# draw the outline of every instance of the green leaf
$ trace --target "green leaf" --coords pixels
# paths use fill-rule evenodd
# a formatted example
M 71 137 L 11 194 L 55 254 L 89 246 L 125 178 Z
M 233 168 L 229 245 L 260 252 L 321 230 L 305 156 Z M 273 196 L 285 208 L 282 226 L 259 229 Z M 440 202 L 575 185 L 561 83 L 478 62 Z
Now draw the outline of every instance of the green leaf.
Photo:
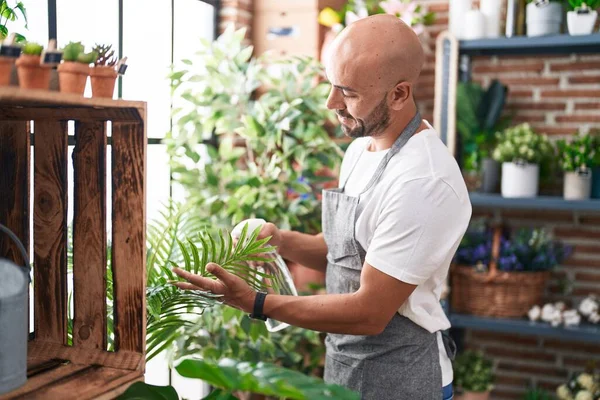
M 175 389 L 171 386 L 156 386 L 141 382 L 135 382 L 121 395 L 117 398 L 120 400 L 179 400 L 179 397 Z
M 238 398 L 234 396 L 231 392 L 222 390 L 223 389 L 215 389 L 217 390 L 213 390 L 210 394 L 203 398 L 203 400 L 239 400 Z

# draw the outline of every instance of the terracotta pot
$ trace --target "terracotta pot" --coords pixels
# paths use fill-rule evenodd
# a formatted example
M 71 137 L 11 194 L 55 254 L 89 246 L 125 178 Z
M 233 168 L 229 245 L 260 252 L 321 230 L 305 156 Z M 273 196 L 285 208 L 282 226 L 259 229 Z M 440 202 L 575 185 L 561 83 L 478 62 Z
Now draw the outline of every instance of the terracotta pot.
M 454 400 L 488 400 L 490 396 L 490 392 L 489 391 L 487 392 L 466 392 L 459 395 L 458 394 L 454 396 Z
M 83 96 L 88 76 L 90 72 L 90 68 L 89 65 L 71 61 L 61 63 L 58 67 L 60 91 L 64 93 L 71 93 Z
M 10 85 L 12 69 L 15 61 L 14 58 L 8 57 L 0 56 L 0 86 L 6 86 Z
M 41 56 L 22 54 L 15 62 L 17 69 L 20 87 L 26 89 L 41 89 L 48 90 L 49 86 L 51 68 L 48 66 L 40 64 Z
M 116 79 L 118 75 L 116 70 L 111 66 L 97 66 L 90 68 L 90 76 L 92 92 L 92 97 L 113 98 Z
M 312 292 L 309 286 L 311 284 L 325 285 L 325 273 L 311 269 L 300 264 L 289 261 L 285 261 L 289 269 L 298 292 Z

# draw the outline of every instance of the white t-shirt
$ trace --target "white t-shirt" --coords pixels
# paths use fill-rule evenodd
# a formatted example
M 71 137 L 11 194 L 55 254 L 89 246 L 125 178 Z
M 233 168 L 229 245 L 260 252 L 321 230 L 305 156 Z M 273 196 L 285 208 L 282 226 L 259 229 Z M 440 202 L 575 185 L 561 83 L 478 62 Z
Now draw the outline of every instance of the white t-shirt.
M 355 226 L 355 238 L 366 251 L 366 261 L 375 268 L 397 279 L 418 286 L 397 312 L 430 332 L 436 332 L 448 329 L 450 324 L 440 304 L 440 297 L 448 272 L 451 261 L 466 230 L 471 216 L 471 206 L 466 186 L 456 161 L 429 123 L 428 128 L 413 136 L 398 153 L 391 158 L 378 182 L 366 192 L 360 195 L 359 202 L 362 209 Z M 378 165 L 389 150 L 374 152 L 365 150 L 371 138 L 358 138 L 351 143 L 345 154 L 340 173 L 340 185 L 350 173 L 344 192 L 350 196 L 359 196 L 371 179 Z M 442 369 L 443 385 L 452 383 L 452 367 L 442 343 L 441 333 L 438 333 Z

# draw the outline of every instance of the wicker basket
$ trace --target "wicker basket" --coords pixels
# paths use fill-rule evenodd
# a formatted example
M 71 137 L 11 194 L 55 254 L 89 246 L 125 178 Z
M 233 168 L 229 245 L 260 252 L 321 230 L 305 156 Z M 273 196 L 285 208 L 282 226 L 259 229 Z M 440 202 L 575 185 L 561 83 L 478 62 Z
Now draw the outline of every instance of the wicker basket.
M 498 272 L 496 263 L 499 253 L 501 234 L 501 228 L 495 228 L 492 249 L 492 256 L 488 273 L 477 272 L 472 266 L 453 265 L 451 271 L 452 286 L 451 290 L 452 308 L 455 312 L 481 316 L 500 317 L 521 317 L 526 316 L 529 310 L 536 304 L 540 304 L 546 284 L 550 276 L 550 272 Z

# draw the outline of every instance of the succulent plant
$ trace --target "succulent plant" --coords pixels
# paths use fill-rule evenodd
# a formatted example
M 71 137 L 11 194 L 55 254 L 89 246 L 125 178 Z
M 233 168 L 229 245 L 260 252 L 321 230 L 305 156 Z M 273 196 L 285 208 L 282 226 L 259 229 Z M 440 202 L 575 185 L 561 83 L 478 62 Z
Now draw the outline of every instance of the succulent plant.
M 113 48 L 112 50 L 112 45 L 104 45 L 96 44 L 93 49 L 93 50 L 98 56 L 95 62 L 95 66 L 113 66 L 117 63 L 117 59 L 115 56 Z
M 84 53 L 84 46 L 79 42 L 71 42 L 67 44 L 63 50 L 63 61 L 77 62 L 81 63 L 86 64 L 94 63 L 98 57 L 97 53 L 93 51 L 89 53 Z
M 28 55 L 33 55 L 40 56 L 43 50 L 43 46 L 37 43 L 32 42 L 28 42 L 23 46 L 22 53 Z

